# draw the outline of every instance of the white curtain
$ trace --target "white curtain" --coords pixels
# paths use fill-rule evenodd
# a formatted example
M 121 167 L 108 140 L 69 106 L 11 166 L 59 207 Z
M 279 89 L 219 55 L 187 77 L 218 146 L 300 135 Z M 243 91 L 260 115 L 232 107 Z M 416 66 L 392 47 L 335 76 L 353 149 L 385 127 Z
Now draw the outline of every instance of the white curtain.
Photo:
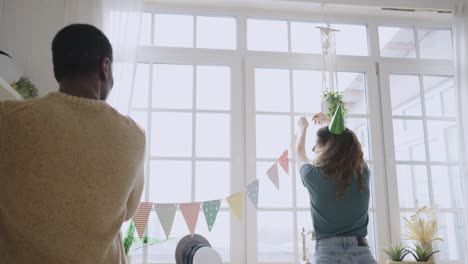
M 85 23 L 94 25 L 102 30 L 110 40 L 113 48 L 114 61 L 113 65 L 114 83 L 114 87 L 107 102 L 123 114 L 128 114 L 130 109 L 137 57 L 141 17 L 143 10 L 143 0 L 65 0 L 65 24 L 78 23 Z
M 465 205 L 468 205 L 468 145 L 468 0 L 458 3 L 455 9 L 453 21 L 454 23 L 454 32 L 453 36 L 454 38 L 455 56 L 456 78 L 458 90 L 458 95 L 459 110 L 462 114 L 459 116 L 461 136 L 463 137 L 465 145 L 461 149 L 462 155 L 465 159 L 462 164 L 463 172 L 465 200 Z M 465 237 L 468 237 L 468 213 L 465 213 L 465 225 L 466 233 Z M 468 241 L 465 241 L 465 252 L 468 252 Z M 465 263 L 468 263 L 468 258 L 465 253 Z

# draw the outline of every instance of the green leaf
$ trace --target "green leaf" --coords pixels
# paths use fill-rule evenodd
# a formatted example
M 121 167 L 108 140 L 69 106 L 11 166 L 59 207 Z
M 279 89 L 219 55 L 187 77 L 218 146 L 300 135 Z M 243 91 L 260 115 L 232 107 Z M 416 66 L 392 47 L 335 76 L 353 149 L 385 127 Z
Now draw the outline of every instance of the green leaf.
M 23 99 L 30 99 L 34 98 L 38 96 L 38 91 L 34 84 L 30 81 L 28 77 L 23 77 L 22 77 L 15 83 L 12 85 L 14 86 L 16 91 L 21 95 Z

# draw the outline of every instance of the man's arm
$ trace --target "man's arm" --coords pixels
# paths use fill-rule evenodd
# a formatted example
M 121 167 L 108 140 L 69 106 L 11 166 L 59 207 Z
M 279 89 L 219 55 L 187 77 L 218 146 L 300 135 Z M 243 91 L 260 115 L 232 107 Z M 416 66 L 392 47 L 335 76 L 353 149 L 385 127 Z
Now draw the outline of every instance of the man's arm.
M 135 214 L 138 208 L 143 190 L 144 184 L 144 162 L 142 162 L 140 167 L 137 173 L 135 181 L 135 184 L 131 193 L 127 201 L 127 213 L 125 218 L 125 222 L 131 219 Z

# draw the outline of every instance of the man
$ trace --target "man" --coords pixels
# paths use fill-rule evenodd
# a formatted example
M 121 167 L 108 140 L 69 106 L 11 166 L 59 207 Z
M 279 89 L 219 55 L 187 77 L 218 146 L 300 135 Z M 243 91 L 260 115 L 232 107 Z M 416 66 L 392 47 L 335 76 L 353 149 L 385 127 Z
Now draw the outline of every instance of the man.
M 143 169 L 145 150 L 145 136 L 141 129 L 130 119 L 121 115 L 105 102 L 113 84 L 112 70 L 112 47 L 105 35 L 92 25 L 76 24 L 65 27 L 57 33 L 52 44 L 53 61 L 55 77 L 59 84 L 59 91 L 38 99 L 20 102 L 0 102 L 0 263 L 46 263 L 50 264 L 79 263 L 125 263 L 125 257 L 119 231 L 123 222 L 130 219 L 137 210 L 144 184 Z

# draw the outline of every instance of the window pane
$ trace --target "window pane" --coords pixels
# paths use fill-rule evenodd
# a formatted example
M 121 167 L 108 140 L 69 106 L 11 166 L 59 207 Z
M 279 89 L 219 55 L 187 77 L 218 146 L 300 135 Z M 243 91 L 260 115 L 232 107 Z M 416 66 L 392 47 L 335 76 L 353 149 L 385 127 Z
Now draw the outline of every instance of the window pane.
M 159 203 L 171 203 L 186 202 L 191 200 L 191 161 L 151 161 L 151 173 L 149 182 L 150 184 L 149 191 L 150 197 L 149 201 Z
M 368 132 L 369 126 L 367 120 L 368 119 L 358 118 L 348 118 L 346 122 L 346 126 L 353 131 L 356 135 L 358 139 L 361 144 L 362 150 L 364 154 L 364 159 L 369 161 L 370 157 L 370 145 L 369 130 Z
M 306 255 L 309 260 L 312 261 L 312 257 L 315 251 L 315 240 L 311 240 L 311 234 L 307 234 L 308 233 L 314 230 L 313 227 L 312 223 L 311 214 L 310 212 L 298 212 L 297 215 L 297 227 L 298 229 L 296 230 L 297 234 L 299 250 L 298 251 L 298 260 L 303 261 L 303 247 L 302 236 L 303 228 L 304 228 L 306 235 L 305 238 L 305 243 Z M 299 262 L 301 263 L 305 263 L 306 262 Z
M 426 110 L 426 114 L 429 116 L 450 116 L 454 117 L 456 114 L 456 107 L 457 105 L 455 93 L 455 86 L 453 77 L 431 76 L 423 76 L 425 98 Z
M 259 262 L 265 261 L 266 262 L 272 262 L 293 261 L 294 257 L 293 236 L 293 224 L 292 213 L 288 212 L 258 212 L 258 254 L 257 258 Z
M 383 57 L 416 58 L 415 47 L 414 32 L 413 28 L 384 27 L 379 27 L 379 33 L 380 55 Z
M 344 91 L 345 104 L 349 114 L 367 114 L 366 82 L 365 76 L 363 73 L 343 72 L 338 72 L 338 82 L 339 90 Z
M 180 47 L 193 47 L 193 16 L 185 15 L 159 14 L 155 14 L 155 45 L 159 46 Z
M 455 166 L 431 166 L 432 180 L 434 201 L 437 206 L 444 208 L 461 208 L 463 204 L 461 186 L 462 186 L 462 182 L 460 178 L 460 169 Z
M 150 45 L 151 43 L 151 32 L 152 14 L 150 13 L 144 13 L 141 18 L 140 37 L 139 44 L 142 45 Z
M 452 37 L 451 30 L 424 29 L 419 29 L 418 32 L 420 55 L 421 58 L 436 59 L 445 59 L 452 60 Z
M 272 207 L 279 208 L 292 207 L 292 183 L 291 178 L 285 177 L 282 168 L 278 164 L 279 180 L 280 187 L 279 191 L 270 180 L 266 173 L 270 167 L 274 164 L 274 161 L 270 162 L 257 162 L 257 178 L 261 179 L 261 182 L 259 190 L 259 207 Z
M 380 251 L 378 247 L 377 246 L 378 236 L 377 232 L 376 217 L 375 213 L 371 212 L 369 212 L 369 216 L 368 233 L 367 240 L 368 238 L 369 248 L 376 259 L 378 259 L 379 251 Z
M 107 103 L 114 107 L 118 110 L 123 114 L 127 114 L 127 112 L 129 105 L 128 99 L 130 98 L 132 91 L 129 87 L 132 87 L 134 64 L 128 63 L 115 62 L 112 69 L 113 73 L 114 81 L 114 86 L 109 95 L 107 99 Z
M 255 91 L 256 111 L 273 111 L 290 112 L 290 88 L 289 71 L 281 69 L 261 69 L 257 68 L 255 71 Z
M 209 241 L 212 246 L 216 251 L 222 258 L 224 262 L 230 262 L 230 241 L 231 243 L 230 234 L 230 213 L 220 211 L 216 217 L 216 221 L 211 231 L 212 232 L 208 231 L 205 218 L 203 213 L 204 212 L 200 211 L 196 232 L 204 237 Z M 174 254 L 175 251 L 171 252 Z
M 147 112 L 139 111 L 134 111 L 130 113 L 130 116 L 146 133 L 148 126 L 147 124 L 148 122 L 147 118 L 148 114 Z
M 393 115 L 399 115 L 408 116 L 421 115 L 421 104 L 420 91 L 419 76 L 415 75 L 389 75 L 390 89 L 392 105 L 392 111 Z
M 140 63 L 137 65 L 134 83 L 133 95 L 132 102 L 132 107 L 148 107 L 149 80 L 150 73 L 149 68 L 149 64 Z
M 236 18 L 218 17 L 197 16 L 197 48 L 224 49 L 236 49 Z
M 153 66 L 153 107 L 174 109 L 192 109 L 193 103 L 192 97 L 193 93 L 193 66 L 189 65 L 175 65 L 157 64 Z
M 192 157 L 192 113 L 153 113 L 152 119 L 151 144 L 151 154 L 154 156 L 179 157 Z
M 431 161 L 458 161 L 458 151 L 457 130 L 455 122 L 445 121 L 427 121 L 429 148 Z
M 230 115 L 226 114 L 197 114 L 196 135 L 196 153 L 197 157 L 230 157 Z
M 289 116 L 257 115 L 256 120 L 256 152 L 258 158 L 279 158 L 279 157 L 285 149 L 289 147 L 290 139 L 291 136 L 290 131 L 290 120 Z
M 374 168 L 371 163 L 367 162 L 367 164 L 370 170 L 370 179 L 369 183 L 370 195 L 370 203 L 369 207 L 371 208 L 375 208 L 375 200 L 374 183 L 374 179 L 375 175 L 374 172 Z
M 231 71 L 230 67 L 220 66 L 197 66 L 197 83 L 196 87 L 197 101 L 197 108 L 207 110 L 231 110 Z
M 404 235 L 408 234 L 408 229 L 406 225 L 406 223 L 404 219 L 405 218 L 409 220 L 411 216 L 412 215 L 416 213 L 414 212 L 400 212 L 400 223 L 401 235 L 402 241 Z M 415 260 L 412 258 L 406 257 L 405 260 Z M 411 241 L 407 241 L 411 243 L 413 242 Z
M 409 161 L 422 161 L 426 159 L 425 151 L 424 138 L 424 133 L 422 121 L 414 120 L 402 120 L 398 119 L 393 121 L 394 138 L 395 150 L 395 154 L 396 160 Z
M 315 27 L 320 26 L 325 26 L 322 24 L 311 23 L 305 22 L 291 22 L 291 48 L 292 52 L 305 53 L 314 53 L 318 54 L 321 53 L 321 49 L 320 30 Z
M 294 102 L 294 112 L 309 113 L 317 113 L 321 111 L 322 79 L 321 71 L 319 71 L 294 70 L 292 74 L 293 76 Z
M 247 19 L 247 44 L 249 50 L 267 51 L 288 52 L 288 29 L 286 21 L 265 20 Z
M 412 166 L 408 165 L 397 165 L 397 174 L 398 190 L 399 204 L 401 208 L 417 208 L 421 207 L 430 203 L 429 198 L 429 188 L 427 176 L 427 170 L 425 166 L 416 165 Z
M 368 56 L 367 30 L 367 26 L 356 25 L 332 24 L 331 27 L 340 31 L 335 33 L 336 45 L 336 51 L 338 55 Z
M 445 240 L 441 242 L 437 240 L 435 248 L 441 251 L 441 252 L 437 254 L 439 259 L 448 260 L 464 260 L 464 249 L 465 251 L 464 242 L 465 244 L 464 237 L 465 231 L 463 214 L 457 213 L 440 213 L 439 211 L 438 215 L 439 227 L 439 231 L 438 235 Z
M 196 201 L 204 201 L 222 199 L 227 198 L 230 194 L 230 163 L 223 161 L 197 161 L 196 164 Z

